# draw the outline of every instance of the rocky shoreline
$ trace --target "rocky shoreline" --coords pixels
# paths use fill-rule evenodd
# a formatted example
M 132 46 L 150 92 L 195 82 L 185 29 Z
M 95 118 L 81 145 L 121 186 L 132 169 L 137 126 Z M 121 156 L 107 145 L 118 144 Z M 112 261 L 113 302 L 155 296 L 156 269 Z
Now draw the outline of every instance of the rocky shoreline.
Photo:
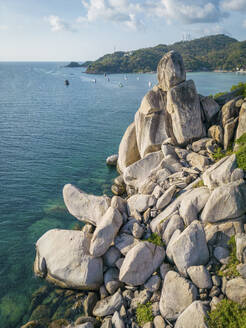
M 246 225 L 246 184 L 245 180 L 246 152 L 246 99 L 233 93 L 223 97 L 217 102 L 212 98 L 199 95 L 192 80 L 187 81 L 182 57 L 177 52 L 171 51 L 162 58 L 158 66 L 158 85 L 146 94 L 132 124 L 127 129 L 120 144 L 118 154 L 107 159 L 107 165 L 116 165 L 120 175 L 116 178 L 112 187 L 113 197 L 90 195 L 70 184 L 63 187 L 63 198 L 69 212 L 85 224 L 82 231 L 53 229 L 45 233 L 36 243 L 35 274 L 58 287 L 53 293 L 61 296 L 60 301 L 72 296 L 72 302 L 66 304 L 74 310 L 75 316 L 61 312 L 50 320 L 32 315 L 30 321 L 21 328 L 65 327 L 90 328 L 96 327 L 109 328 L 139 327 L 150 328 L 201 328 L 210 327 L 208 315 L 227 299 L 241 305 L 246 299 Z

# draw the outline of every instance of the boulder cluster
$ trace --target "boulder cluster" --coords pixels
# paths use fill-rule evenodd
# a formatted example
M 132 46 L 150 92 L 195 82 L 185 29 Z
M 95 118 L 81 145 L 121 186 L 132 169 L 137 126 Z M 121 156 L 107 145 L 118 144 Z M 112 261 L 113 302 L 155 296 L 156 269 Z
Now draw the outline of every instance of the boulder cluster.
M 34 270 L 36 274 L 63 288 L 96 291 L 99 299 L 93 306 L 90 319 L 84 324 L 72 323 L 68 327 L 93 328 L 93 316 L 100 320 L 102 328 L 138 327 L 143 324 L 145 328 L 205 328 L 207 311 L 214 309 L 221 300 L 226 298 L 242 304 L 246 298 L 246 202 L 246 191 L 245 172 L 238 167 L 236 154 L 232 153 L 215 163 L 213 155 L 219 146 L 225 150 L 234 145 L 234 141 L 246 132 L 246 99 L 238 96 L 220 105 L 212 98 L 199 95 L 192 80 L 187 81 L 182 56 L 172 51 L 164 56 L 158 66 L 158 85 L 146 94 L 132 124 L 127 129 L 120 144 L 118 156 L 111 157 L 107 164 L 117 164 L 120 175 L 116 178 L 112 187 L 113 197 L 90 195 L 69 184 L 64 187 L 63 193 L 64 201 L 70 213 L 85 224 L 82 231 L 52 230 L 45 233 L 36 243 L 36 255 Z M 230 269 L 230 250 L 228 242 L 235 235 L 237 264 L 237 275 L 218 274 Z M 151 308 L 152 318 L 149 322 L 141 322 L 138 315 L 139 304 Z

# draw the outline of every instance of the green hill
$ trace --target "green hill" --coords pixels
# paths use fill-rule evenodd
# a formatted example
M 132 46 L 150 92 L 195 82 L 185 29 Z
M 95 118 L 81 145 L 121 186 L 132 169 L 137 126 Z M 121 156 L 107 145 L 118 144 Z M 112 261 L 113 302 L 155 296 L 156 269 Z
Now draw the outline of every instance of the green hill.
M 224 70 L 232 70 L 238 67 L 242 67 L 246 68 L 246 41 L 240 42 L 235 39 L 222 34 L 200 38 L 190 41 L 178 42 L 171 45 L 158 45 L 154 47 L 140 49 L 128 52 L 119 51 L 112 54 L 107 54 L 97 60 L 92 62 L 88 62 L 86 73 L 121 73 L 144 72 L 156 71 L 158 63 L 164 54 L 171 50 L 176 50 L 182 55 L 185 63 L 186 70 L 190 71 L 213 70 L 217 69 Z

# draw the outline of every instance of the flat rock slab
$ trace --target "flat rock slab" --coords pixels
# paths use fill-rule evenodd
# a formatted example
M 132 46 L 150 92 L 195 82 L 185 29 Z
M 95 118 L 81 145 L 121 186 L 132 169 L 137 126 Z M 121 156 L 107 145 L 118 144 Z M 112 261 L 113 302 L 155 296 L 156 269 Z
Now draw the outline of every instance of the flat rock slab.
M 171 321 L 176 320 L 179 316 L 192 302 L 196 300 L 198 294 L 197 289 L 190 281 L 180 276 L 177 272 L 169 271 L 166 275 L 163 286 L 161 295 L 160 304 L 160 311 L 163 317 Z
M 90 223 L 96 226 L 100 221 L 102 217 L 105 213 L 109 207 L 111 202 L 110 198 L 106 196 L 96 196 L 88 194 L 84 192 L 78 188 L 70 184 L 66 184 L 63 189 L 63 196 L 65 204 L 67 208 L 71 215 L 75 216 L 78 220 Z
M 120 273 L 119 277 L 120 281 L 133 286 L 138 286 L 144 284 L 149 277 L 156 271 L 163 261 L 165 256 L 165 252 L 163 247 L 157 246 L 149 242 L 141 242 L 135 246 L 127 253 L 123 263 L 120 269 Z
M 36 257 L 34 265 L 34 270 L 37 275 L 44 277 L 49 281 L 54 283 L 64 288 L 71 288 L 85 290 L 91 290 L 99 288 L 103 280 L 103 263 L 102 258 L 94 257 L 89 254 L 91 235 L 82 231 L 64 230 L 54 229 L 47 232 L 36 242 Z
M 225 220 L 229 220 L 237 218 L 241 216 L 245 213 L 246 209 L 246 184 L 243 179 L 238 181 L 230 183 L 226 185 L 216 188 L 212 193 L 201 214 L 201 218 L 204 223 L 216 223 Z
M 107 297 L 97 302 L 93 310 L 93 315 L 97 317 L 97 316 L 102 317 L 109 315 L 114 314 L 115 311 L 118 311 L 123 303 L 123 298 L 119 290 L 114 295 L 110 296 Z

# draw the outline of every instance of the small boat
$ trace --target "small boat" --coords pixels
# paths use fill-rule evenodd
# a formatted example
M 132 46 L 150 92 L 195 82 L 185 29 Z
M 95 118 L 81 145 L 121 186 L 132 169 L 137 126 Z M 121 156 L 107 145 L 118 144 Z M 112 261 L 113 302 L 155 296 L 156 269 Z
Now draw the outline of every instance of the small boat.
M 96 83 L 96 79 L 93 79 L 92 82 L 95 83 Z
M 107 76 L 107 81 L 110 82 L 110 78 L 108 77 Z
M 126 75 L 124 77 L 125 82 L 126 81 L 128 80 L 128 79 Z
M 69 84 L 69 80 L 65 80 L 65 85 L 68 86 L 69 86 L 70 82 Z
M 140 79 L 138 76 L 137 78 L 138 82 Z
M 119 83 L 119 87 L 123 87 L 123 84 L 121 83 Z
M 152 84 L 152 82 L 150 80 L 148 83 L 149 88 L 151 88 Z

